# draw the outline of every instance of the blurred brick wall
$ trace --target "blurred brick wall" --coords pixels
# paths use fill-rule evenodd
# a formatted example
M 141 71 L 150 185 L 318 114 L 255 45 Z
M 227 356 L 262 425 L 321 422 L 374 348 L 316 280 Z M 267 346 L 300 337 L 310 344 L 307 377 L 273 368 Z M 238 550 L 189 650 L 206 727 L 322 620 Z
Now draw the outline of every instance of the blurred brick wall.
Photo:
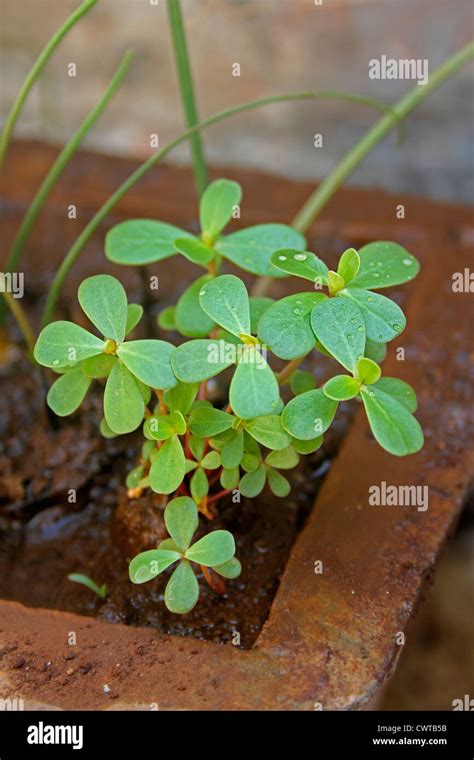
M 393 102 L 415 83 L 404 81 L 375 81 L 368 79 L 368 61 L 383 54 L 397 58 L 427 58 L 432 72 L 450 53 L 465 44 L 473 33 L 473 8 L 471 0 L 327 0 L 320 6 L 311 0 L 182 0 L 189 38 L 201 117 L 248 99 L 295 90 L 331 88 L 347 89 Z M 138 56 L 124 86 L 85 143 L 90 147 L 105 151 L 143 156 L 149 154 L 149 133 L 158 133 L 161 145 L 182 130 L 182 118 L 169 40 L 165 0 L 152 7 L 149 0 L 101 0 L 62 43 L 28 101 L 16 133 L 64 142 L 102 93 L 126 48 L 135 47 Z M 359 105 L 323 101 L 311 103 L 271 106 L 212 128 L 205 136 L 208 158 L 216 164 L 246 164 L 303 177 L 321 179 L 375 118 L 373 111 Z M 472 125 L 472 67 L 466 68 L 409 116 L 405 145 L 399 149 L 393 136 L 380 145 L 351 178 L 353 183 L 379 186 L 396 191 L 421 193 L 453 200 L 468 200 L 473 176 Z M 3 118 L 36 53 L 80 0 L 0 0 L 1 42 L 1 104 Z M 185 146 L 173 154 L 175 160 L 189 160 Z M 314 133 L 323 134 L 323 149 L 313 147 Z M 77 78 L 67 76 L 67 63 L 77 64 Z M 232 77 L 232 63 L 241 63 L 241 77 Z

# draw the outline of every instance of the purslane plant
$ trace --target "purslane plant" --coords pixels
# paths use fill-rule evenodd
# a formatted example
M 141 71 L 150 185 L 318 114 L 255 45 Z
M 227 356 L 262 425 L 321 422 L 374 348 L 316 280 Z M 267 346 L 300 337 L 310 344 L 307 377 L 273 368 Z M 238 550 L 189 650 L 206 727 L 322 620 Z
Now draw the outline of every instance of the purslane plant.
M 158 339 L 127 340 L 144 311 L 138 304 L 128 304 L 124 288 L 116 278 L 104 274 L 87 278 L 78 289 L 80 306 L 102 337 L 68 321 L 51 322 L 40 334 L 34 351 L 37 362 L 61 374 L 48 393 L 48 404 L 59 416 L 70 414 L 80 406 L 93 379 L 105 382 L 101 433 L 108 437 L 131 432 L 142 425 L 144 440 L 137 466 L 128 474 L 126 486 L 138 498 L 146 487 L 172 498 L 165 510 L 165 523 L 171 538 L 131 560 L 130 577 L 135 584 L 150 580 L 178 561 L 165 593 L 165 603 L 172 612 L 185 613 L 198 601 L 198 585 L 190 562 L 198 563 L 210 585 L 210 568 L 228 579 L 240 573 L 233 537 L 226 531 L 216 531 L 190 545 L 200 514 L 212 520 L 219 498 L 238 490 L 245 497 L 256 497 L 267 484 L 275 496 L 286 497 L 291 485 L 281 472 L 297 466 L 300 456 L 318 450 L 341 402 L 357 397 L 363 403 L 373 435 L 380 445 L 393 455 L 404 456 L 419 450 L 424 442 L 421 427 L 413 415 L 417 404 L 413 388 L 399 379 L 381 376 L 380 364 L 386 353 L 386 344 L 400 335 L 407 322 L 398 304 L 376 291 L 413 280 L 420 268 L 416 259 L 397 243 L 377 242 L 343 252 L 336 271 L 331 271 L 318 256 L 307 250 L 303 235 L 281 224 L 259 225 L 226 235 L 222 232 L 240 207 L 241 191 L 239 184 L 220 178 L 207 187 L 200 204 L 201 235 L 197 236 L 158 220 L 135 220 L 119 224 L 107 234 L 106 257 L 120 264 L 149 264 L 179 254 L 205 270 L 183 293 L 176 305 L 161 312 L 158 325 L 187 339 L 177 345 Z M 233 274 L 220 274 L 226 259 L 249 273 L 277 278 L 290 275 L 306 282 L 307 290 L 283 298 L 249 297 L 244 281 Z M 331 357 L 347 374 L 338 372 L 319 389 L 312 373 L 297 368 L 314 351 Z M 209 401 L 209 380 L 227 371 L 217 383 L 220 401 Z M 272 367 L 272 355 L 290 362 L 279 374 Z

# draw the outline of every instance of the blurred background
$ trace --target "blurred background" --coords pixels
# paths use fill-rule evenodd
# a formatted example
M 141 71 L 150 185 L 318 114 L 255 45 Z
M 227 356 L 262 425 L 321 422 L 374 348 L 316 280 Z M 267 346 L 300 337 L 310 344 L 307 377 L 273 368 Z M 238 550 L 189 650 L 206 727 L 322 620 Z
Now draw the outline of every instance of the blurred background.
M 471 38 L 474 27 L 472 0 L 322 0 L 322 6 L 311 0 L 182 0 L 201 117 L 250 99 L 297 90 L 345 89 L 393 103 L 414 84 L 398 80 L 369 80 L 369 59 L 381 57 L 428 59 L 430 72 Z M 103 93 L 125 49 L 134 47 L 138 55 L 121 89 L 84 144 L 94 150 L 137 157 L 150 155 L 150 134 L 157 132 L 161 147 L 184 128 L 170 43 L 165 0 L 102 0 L 63 41 L 29 97 L 15 134 L 63 144 Z M 451 709 L 452 700 L 474 691 L 474 511 L 471 505 L 437 572 L 434 588 L 427 591 L 425 602 L 408 635 L 396 674 L 388 688 L 383 706 L 387 709 Z M 397 147 L 393 133 L 374 150 L 350 179 L 351 184 L 460 202 L 471 201 L 474 172 L 472 67 L 465 68 L 408 116 L 404 147 Z M 323 101 L 273 106 L 234 118 L 204 133 L 207 158 L 213 164 L 251 166 L 292 177 L 320 180 L 377 117 L 371 110 L 361 105 Z M 4 118 L 36 54 L 51 35 L 78 4 L 78 0 L 0 0 L 1 25 L 1 114 Z M 189 162 L 187 145 L 172 154 L 173 161 Z M 323 134 L 323 148 L 313 147 L 314 134 Z M 76 64 L 77 77 L 67 76 L 69 63 Z M 240 64 L 240 77 L 233 76 L 233 64 Z
M 246 100 L 295 90 L 344 89 L 393 102 L 413 85 L 411 81 L 368 79 L 368 60 L 380 57 L 427 59 L 432 71 L 452 52 L 468 42 L 473 32 L 473 3 L 469 0 L 323 0 L 319 6 L 312 0 L 182 0 L 201 117 Z M 126 47 L 136 48 L 137 58 L 119 93 L 87 139 L 86 146 L 102 151 L 137 156 L 148 155 L 150 134 L 158 133 L 161 146 L 182 130 L 183 124 L 168 31 L 165 0 L 100 0 L 60 45 L 31 95 L 16 133 L 63 143 L 102 94 Z M 272 106 L 228 121 L 204 133 L 208 158 L 215 164 L 251 165 L 295 177 L 322 178 L 376 117 L 372 110 L 359 105 L 330 101 Z M 399 150 L 394 134 L 377 147 L 351 179 L 352 184 L 381 187 L 405 193 L 417 193 L 455 201 L 467 200 L 472 190 L 474 155 L 468 138 L 473 109 L 469 68 L 464 68 L 449 84 L 429 97 L 408 119 L 405 145 Z M 2 117 L 40 47 L 78 4 L 80 0 L 0 0 L 1 18 Z M 188 161 L 186 145 L 173 154 L 173 160 Z M 323 134 L 323 148 L 313 147 L 314 133 Z M 77 77 L 68 77 L 67 64 L 76 63 Z M 232 76 L 233 63 L 240 63 L 240 77 Z

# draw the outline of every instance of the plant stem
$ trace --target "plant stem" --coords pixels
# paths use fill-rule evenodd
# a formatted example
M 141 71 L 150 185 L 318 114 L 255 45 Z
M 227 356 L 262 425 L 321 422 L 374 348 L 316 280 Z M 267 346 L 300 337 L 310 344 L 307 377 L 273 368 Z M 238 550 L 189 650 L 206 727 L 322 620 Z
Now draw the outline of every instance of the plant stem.
M 190 65 L 186 38 L 180 4 L 180 0 L 167 0 L 167 8 L 176 65 L 186 126 L 188 128 L 195 126 L 199 121 L 195 97 L 193 81 Z M 190 141 L 195 184 L 198 197 L 202 195 L 208 183 L 207 171 L 205 162 L 201 135 L 197 132 L 191 136 Z
M 2 294 L 8 307 L 13 315 L 23 335 L 29 351 L 32 357 L 35 344 L 35 336 L 27 316 L 23 308 L 17 299 L 14 298 L 11 293 L 3 292 Z
M 127 73 L 134 56 L 133 51 L 127 51 L 108 87 L 98 104 L 91 110 L 78 129 L 63 148 L 39 188 L 24 217 L 11 249 L 6 266 L 6 271 L 11 272 L 17 267 L 32 228 L 49 194 L 61 175 L 70 160 L 88 132 L 102 114 L 108 104 L 119 88 Z M 4 318 L 4 304 L 0 302 L 0 324 Z
M 393 115 L 385 114 L 344 157 L 341 161 L 310 196 L 293 220 L 292 225 L 295 229 L 303 233 L 308 229 L 314 220 L 337 190 L 374 146 L 388 133 L 396 123 L 396 118 L 402 119 L 450 76 L 457 72 L 461 67 L 474 57 L 474 43 L 470 43 L 445 61 L 442 65 L 431 74 L 428 83 L 423 86 L 417 85 L 404 96 L 392 109 Z
M 163 148 L 151 156 L 134 171 L 105 202 L 83 230 L 67 253 L 56 274 L 50 289 L 43 314 L 43 326 L 51 320 L 62 285 L 69 271 L 89 239 L 110 211 L 122 198 L 144 175 L 177 146 L 187 140 L 194 134 L 230 117 L 262 106 L 291 101 L 327 98 L 345 99 L 370 105 L 380 110 L 390 110 L 379 102 L 341 91 L 321 91 L 319 92 L 302 92 L 266 97 L 228 108 L 210 117 L 187 130 L 169 143 Z
M 8 146 L 14 126 L 18 118 L 24 103 L 33 85 L 56 48 L 68 32 L 76 23 L 85 14 L 96 4 L 97 0 L 85 0 L 72 14 L 60 28 L 51 38 L 38 56 L 23 83 L 7 118 L 0 139 L 0 170 L 3 164 Z

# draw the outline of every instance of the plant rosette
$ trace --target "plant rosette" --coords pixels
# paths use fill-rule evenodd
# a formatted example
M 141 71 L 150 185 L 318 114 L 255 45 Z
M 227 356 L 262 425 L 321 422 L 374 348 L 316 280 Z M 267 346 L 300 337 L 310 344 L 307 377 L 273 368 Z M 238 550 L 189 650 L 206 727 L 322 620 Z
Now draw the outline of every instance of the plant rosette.
M 374 290 L 409 282 L 420 269 L 417 260 L 397 243 L 378 242 L 343 252 L 336 271 L 331 271 L 317 255 L 304 250 L 305 238 L 284 225 L 262 225 L 225 236 L 221 234 L 242 198 L 237 183 L 217 179 L 203 194 L 200 207 L 202 233 L 200 239 L 162 222 L 139 220 L 121 223 L 107 234 L 106 255 L 119 263 L 148 264 L 179 253 L 205 269 L 173 305 L 159 315 L 159 326 L 186 339 L 177 346 L 159 339 L 126 340 L 144 311 L 138 304 L 128 304 L 124 288 L 116 278 L 102 274 L 85 280 L 77 291 L 80 305 L 102 338 L 69 321 L 52 322 L 40 334 L 35 349 L 35 360 L 61 374 L 48 392 L 48 405 L 61 417 L 77 410 L 94 378 L 105 382 L 102 434 L 109 437 L 130 432 L 142 425 L 144 438 L 138 464 L 127 476 L 126 485 L 135 497 L 147 488 L 171 498 L 165 516 L 172 541 L 133 560 L 130 573 L 134 582 L 144 582 L 178 561 L 165 601 L 171 610 L 181 612 L 197 603 L 197 585 L 191 562 L 216 569 L 231 561 L 234 554 L 212 553 L 213 545 L 231 548 L 227 532 L 217 531 L 190 546 L 199 513 L 212 520 L 221 497 L 234 492 L 253 499 L 268 485 L 273 494 L 284 499 L 290 491 L 290 483 L 283 473 L 297 466 L 301 456 L 318 450 L 342 400 L 362 400 L 375 441 L 393 455 L 404 456 L 420 450 L 424 437 L 414 414 L 417 404 L 414 390 L 400 379 L 380 377 L 387 344 L 401 335 L 406 320 L 398 304 Z M 291 275 L 312 283 L 314 289 L 281 298 L 251 297 L 239 276 L 219 272 L 226 258 L 247 271 L 272 277 Z M 318 389 L 314 374 L 298 366 L 314 352 L 328 356 L 350 374 L 337 374 Z M 208 381 L 226 371 L 230 378 L 228 396 L 213 404 L 208 397 Z M 175 536 L 180 509 L 188 527 L 184 543 Z M 290 363 L 278 374 L 272 367 L 272 356 Z M 209 545 L 209 554 L 200 562 L 196 548 Z

